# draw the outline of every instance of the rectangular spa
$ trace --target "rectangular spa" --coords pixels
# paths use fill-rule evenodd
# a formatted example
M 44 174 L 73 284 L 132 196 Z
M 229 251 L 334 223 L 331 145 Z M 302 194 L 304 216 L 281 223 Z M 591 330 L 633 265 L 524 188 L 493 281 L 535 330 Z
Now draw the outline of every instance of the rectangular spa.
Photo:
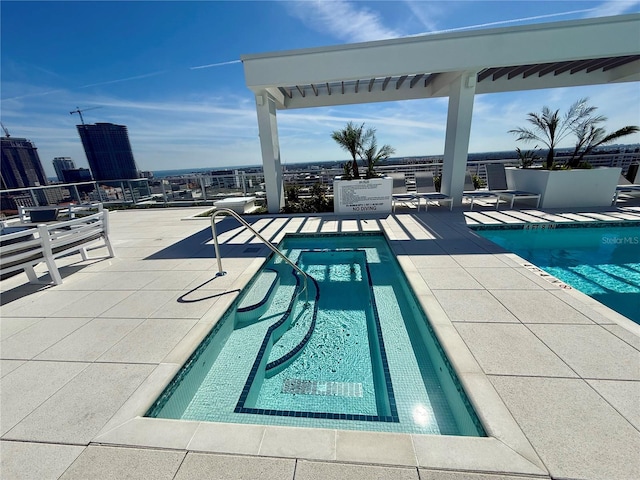
M 151 417 L 221 422 L 448 435 L 485 436 L 484 431 L 437 339 L 425 315 L 420 308 L 383 234 L 317 235 L 286 235 L 278 248 L 308 276 L 306 291 L 304 278 L 278 256 L 271 256 L 197 349 L 147 413 Z

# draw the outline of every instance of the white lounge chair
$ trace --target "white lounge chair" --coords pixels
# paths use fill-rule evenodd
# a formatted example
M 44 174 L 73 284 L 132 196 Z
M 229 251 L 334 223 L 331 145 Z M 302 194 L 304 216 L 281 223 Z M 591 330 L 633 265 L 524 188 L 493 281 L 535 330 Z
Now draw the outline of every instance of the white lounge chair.
M 391 173 L 387 174 L 393 179 L 392 188 L 392 211 L 395 212 L 396 205 L 399 203 L 406 205 L 415 201 L 416 197 L 414 193 L 409 193 L 407 189 L 405 174 L 403 173 Z
M 415 196 L 417 201 L 418 212 L 420 208 L 420 200 L 425 198 L 425 211 L 428 211 L 429 202 L 436 202 L 439 204 L 449 202 L 449 209 L 452 210 L 453 204 L 453 198 L 445 194 L 438 192 L 435 187 L 434 180 L 432 172 L 416 172 L 415 176 L 416 186 L 416 192 Z
M 470 210 L 472 210 L 474 203 L 476 199 L 496 199 L 496 206 L 499 202 L 499 196 L 494 192 L 487 190 L 476 190 L 472 178 L 471 174 L 468 170 L 465 174 L 465 181 L 463 195 L 462 197 L 464 202 L 465 199 L 470 200 Z
M 541 194 L 537 193 L 509 189 L 507 183 L 505 168 L 503 164 L 499 163 L 487 164 L 485 166 L 487 174 L 488 186 L 488 190 L 492 192 L 498 196 L 498 200 L 496 203 L 496 211 L 499 207 L 500 199 L 505 199 L 505 201 L 510 202 L 510 208 L 513 208 L 515 200 L 536 200 L 536 209 L 539 206 Z
M 636 169 L 634 177 L 630 179 L 622 175 L 620 177 L 618 185 L 617 185 L 613 200 L 613 206 L 617 205 L 619 199 L 619 195 L 622 194 L 633 197 L 640 196 L 640 169 Z

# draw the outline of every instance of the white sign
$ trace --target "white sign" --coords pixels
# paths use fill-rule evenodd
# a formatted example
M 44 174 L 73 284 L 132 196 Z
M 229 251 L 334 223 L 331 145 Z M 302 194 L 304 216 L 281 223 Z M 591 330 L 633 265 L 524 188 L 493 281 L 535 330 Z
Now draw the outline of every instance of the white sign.
M 391 197 L 393 180 L 387 177 L 379 178 L 355 180 L 334 180 L 333 186 L 334 194 L 334 213 L 391 213 Z

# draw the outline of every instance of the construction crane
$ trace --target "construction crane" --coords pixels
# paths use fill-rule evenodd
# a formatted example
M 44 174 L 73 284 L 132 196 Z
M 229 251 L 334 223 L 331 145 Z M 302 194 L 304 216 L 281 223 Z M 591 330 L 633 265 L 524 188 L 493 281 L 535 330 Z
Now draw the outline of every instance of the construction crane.
M 9 132 L 5 126 L 0 122 L 0 126 L 1 126 L 3 131 L 4 131 L 6 138 L 9 138 L 10 136 Z
M 91 107 L 83 109 L 82 110 L 77 107 L 75 108 L 77 109 L 70 112 L 69 113 L 71 114 L 78 113 L 80 117 L 82 125 L 85 125 L 82 114 L 82 112 L 99 108 L 103 108 L 100 106 L 93 106 L 95 107 Z

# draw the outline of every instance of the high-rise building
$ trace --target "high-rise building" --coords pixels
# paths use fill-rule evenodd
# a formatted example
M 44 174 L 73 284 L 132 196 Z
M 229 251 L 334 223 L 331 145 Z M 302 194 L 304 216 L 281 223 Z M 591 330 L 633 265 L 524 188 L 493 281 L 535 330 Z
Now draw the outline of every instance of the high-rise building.
M 67 183 L 70 181 L 65 177 L 64 170 L 72 170 L 76 168 L 74 161 L 69 157 L 57 157 L 53 159 L 52 163 L 59 181 L 62 182 Z
M 49 185 L 35 145 L 29 140 L 25 138 L 21 138 L 5 136 L 1 138 L 1 164 L 0 173 L 2 189 L 13 189 L 17 188 Z
M 126 126 L 109 123 L 98 123 L 94 124 L 83 124 L 77 126 L 94 180 L 114 180 L 138 178 L 138 172 L 133 155 Z

